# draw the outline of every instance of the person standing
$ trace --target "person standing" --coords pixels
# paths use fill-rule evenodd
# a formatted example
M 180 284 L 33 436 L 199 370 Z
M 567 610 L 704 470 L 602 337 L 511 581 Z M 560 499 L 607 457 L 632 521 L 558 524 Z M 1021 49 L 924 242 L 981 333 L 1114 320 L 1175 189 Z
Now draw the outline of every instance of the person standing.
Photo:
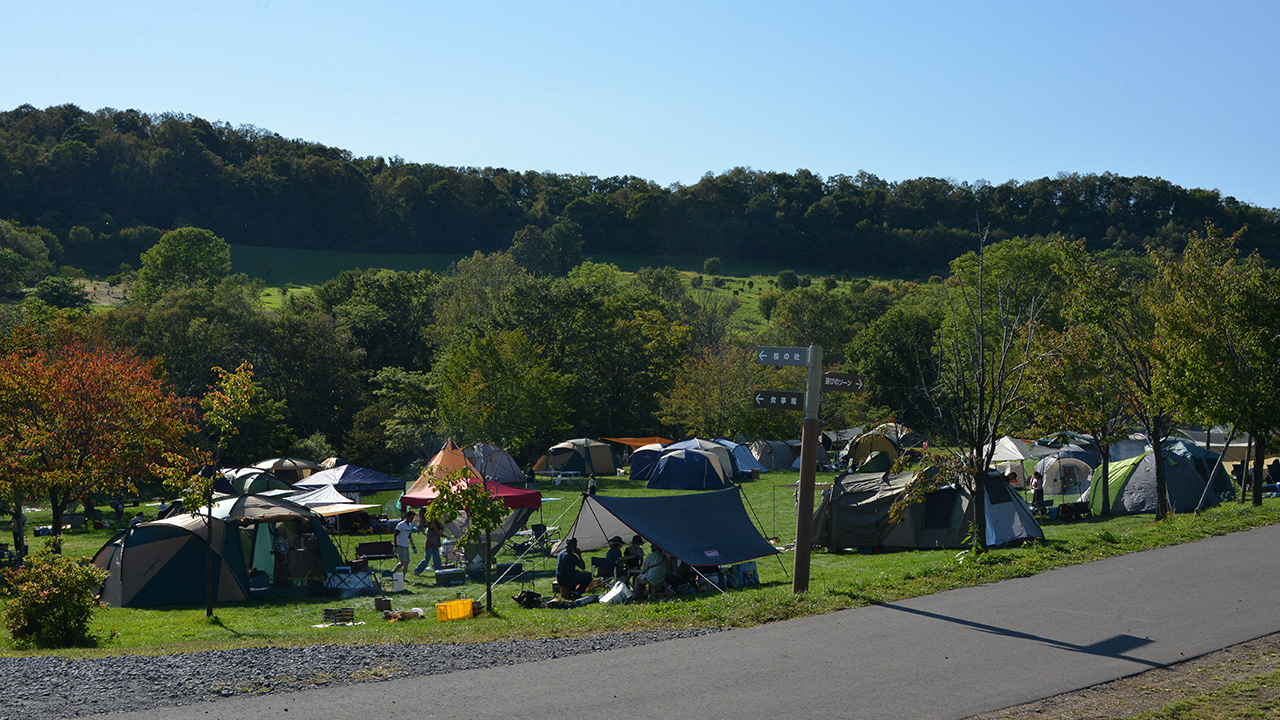
M 412 538 L 412 534 L 415 529 L 413 522 L 415 515 L 415 511 L 411 510 L 406 512 L 402 519 L 396 526 L 394 532 L 394 549 L 399 563 L 393 568 L 392 573 L 402 573 L 408 569 L 410 558 L 411 549 L 416 550 Z
M 1032 475 L 1030 482 L 1030 486 L 1032 490 L 1032 506 L 1033 514 L 1041 514 L 1044 510 L 1044 481 L 1041 472 L 1035 471 Z
M 416 567 L 414 571 L 416 575 L 420 575 L 430 562 L 433 573 L 440 570 L 441 564 L 440 550 L 445 532 L 443 527 L 437 518 L 427 521 L 424 533 L 424 558 Z

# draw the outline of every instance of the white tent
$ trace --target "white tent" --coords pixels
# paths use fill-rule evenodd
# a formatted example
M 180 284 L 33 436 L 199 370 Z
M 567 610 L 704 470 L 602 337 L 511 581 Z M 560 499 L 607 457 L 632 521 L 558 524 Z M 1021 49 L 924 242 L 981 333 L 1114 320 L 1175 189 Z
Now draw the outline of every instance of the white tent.
M 481 474 L 484 479 L 505 484 L 524 484 L 524 474 L 518 464 L 507 451 L 496 445 L 485 442 L 476 442 L 462 449 L 464 455 Z

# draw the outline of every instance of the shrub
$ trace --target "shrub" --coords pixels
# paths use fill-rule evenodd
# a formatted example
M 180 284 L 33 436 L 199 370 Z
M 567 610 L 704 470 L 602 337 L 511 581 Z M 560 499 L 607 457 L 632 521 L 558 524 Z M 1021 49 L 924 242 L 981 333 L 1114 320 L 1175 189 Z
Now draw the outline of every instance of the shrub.
M 703 284 L 703 276 L 699 275 L 695 275 L 690 282 L 690 286 L 695 289 L 701 288 Z
M 785 291 L 789 291 L 794 289 L 799 285 L 797 274 L 792 270 L 786 269 L 779 272 L 777 278 L 777 284 Z
M 53 536 L 19 568 L 5 573 L 13 592 L 2 615 L 2 621 L 17 644 L 44 647 L 68 647 L 88 644 L 93 640 L 88 625 L 97 602 L 94 593 L 106 578 L 107 572 L 60 554 L 62 538 Z
M 723 274 L 723 264 L 720 257 L 712 257 L 704 260 L 703 273 L 710 275 L 719 275 Z

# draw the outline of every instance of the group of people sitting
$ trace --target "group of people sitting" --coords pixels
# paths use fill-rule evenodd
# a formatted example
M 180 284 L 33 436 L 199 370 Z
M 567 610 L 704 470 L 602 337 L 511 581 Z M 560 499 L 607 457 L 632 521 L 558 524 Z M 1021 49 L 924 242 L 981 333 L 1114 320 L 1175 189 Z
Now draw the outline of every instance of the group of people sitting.
M 625 583 L 633 590 L 637 599 L 652 599 L 666 595 L 670 589 L 693 581 L 696 575 L 694 568 L 668 555 L 655 543 L 650 543 L 650 551 L 645 553 L 643 537 L 635 535 L 629 545 L 617 536 L 610 539 L 609 548 L 603 559 L 593 559 L 593 565 L 606 577 L 612 577 Z M 556 578 L 563 594 L 575 597 L 585 593 L 590 586 L 593 576 L 588 571 L 575 537 L 565 541 L 565 548 L 557 555 Z

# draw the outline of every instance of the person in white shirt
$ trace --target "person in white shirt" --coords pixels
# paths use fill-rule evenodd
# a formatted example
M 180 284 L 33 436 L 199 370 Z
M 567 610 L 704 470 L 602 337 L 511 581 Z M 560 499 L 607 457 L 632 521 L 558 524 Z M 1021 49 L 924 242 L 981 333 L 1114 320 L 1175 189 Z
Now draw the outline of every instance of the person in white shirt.
M 415 512 L 411 510 L 406 512 L 402 520 L 396 525 L 394 533 L 395 543 L 394 549 L 399 563 L 393 569 L 393 574 L 406 571 L 409 567 L 411 548 L 416 551 L 412 538 L 412 534 L 415 529 L 414 522 Z

